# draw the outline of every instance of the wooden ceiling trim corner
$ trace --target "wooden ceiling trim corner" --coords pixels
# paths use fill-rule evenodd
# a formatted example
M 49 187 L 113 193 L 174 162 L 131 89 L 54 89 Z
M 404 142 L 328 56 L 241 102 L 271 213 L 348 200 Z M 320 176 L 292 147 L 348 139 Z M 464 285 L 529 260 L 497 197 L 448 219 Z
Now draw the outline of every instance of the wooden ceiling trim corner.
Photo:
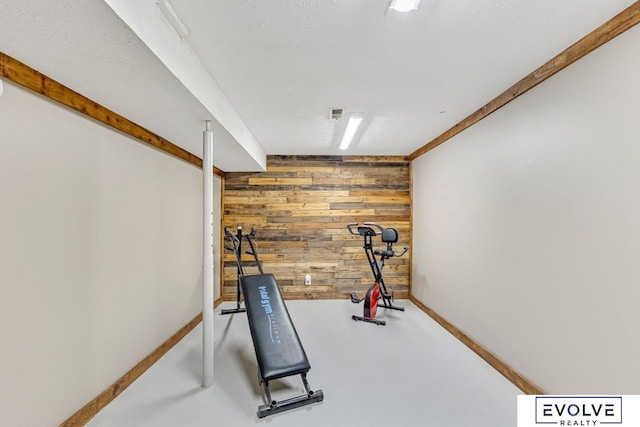
M 636 1 L 630 6 L 608 21 L 532 72 L 491 101 L 425 145 L 409 155 L 411 161 L 441 144 L 489 115 L 526 92 L 575 62 L 636 25 L 640 22 L 640 1 Z
M 346 155 L 342 157 L 342 162 L 361 162 L 382 163 L 405 162 L 409 162 L 409 156 L 397 155 Z
M 0 76 L 44 96 L 93 119 L 143 142 L 166 153 L 186 161 L 198 167 L 202 168 L 202 159 L 176 145 L 169 141 L 80 94 L 6 54 L 0 52 Z M 219 176 L 223 177 L 225 172 L 214 166 L 213 173 Z

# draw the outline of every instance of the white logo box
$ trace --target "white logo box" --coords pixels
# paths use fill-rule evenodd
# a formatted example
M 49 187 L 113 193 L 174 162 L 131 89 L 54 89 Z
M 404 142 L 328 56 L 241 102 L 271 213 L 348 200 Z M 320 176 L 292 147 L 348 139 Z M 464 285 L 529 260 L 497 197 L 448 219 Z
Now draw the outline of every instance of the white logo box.
M 518 395 L 517 400 L 517 427 L 591 427 L 595 426 L 612 427 L 640 427 L 640 395 Z

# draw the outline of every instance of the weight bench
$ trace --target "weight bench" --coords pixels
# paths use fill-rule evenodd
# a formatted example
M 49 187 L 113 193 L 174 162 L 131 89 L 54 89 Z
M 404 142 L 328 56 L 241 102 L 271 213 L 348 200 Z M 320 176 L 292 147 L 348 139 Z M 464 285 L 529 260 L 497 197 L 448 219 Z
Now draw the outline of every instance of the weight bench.
M 264 389 L 267 404 L 259 406 L 258 411 L 259 418 L 324 400 L 322 390 L 312 391 L 305 376 L 310 369 L 310 365 L 295 328 L 292 322 L 275 278 L 272 274 L 239 276 L 239 280 L 244 299 L 250 330 L 254 346 L 259 369 L 259 380 Z M 272 400 L 269 388 L 269 381 L 293 375 L 300 375 L 307 394 L 283 400 L 279 402 Z

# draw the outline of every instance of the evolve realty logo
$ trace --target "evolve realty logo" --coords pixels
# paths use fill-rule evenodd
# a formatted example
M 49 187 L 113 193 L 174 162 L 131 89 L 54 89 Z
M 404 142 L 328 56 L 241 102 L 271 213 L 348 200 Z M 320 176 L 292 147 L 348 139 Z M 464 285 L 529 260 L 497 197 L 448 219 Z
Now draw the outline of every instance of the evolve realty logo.
M 591 395 L 577 396 L 518 395 L 518 420 L 517 427 L 592 427 L 596 426 L 640 427 L 640 395 L 626 394 L 615 396 Z
M 535 396 L 535 424 L 540 425 L 577 426 L 622 425 L 622 396 Z

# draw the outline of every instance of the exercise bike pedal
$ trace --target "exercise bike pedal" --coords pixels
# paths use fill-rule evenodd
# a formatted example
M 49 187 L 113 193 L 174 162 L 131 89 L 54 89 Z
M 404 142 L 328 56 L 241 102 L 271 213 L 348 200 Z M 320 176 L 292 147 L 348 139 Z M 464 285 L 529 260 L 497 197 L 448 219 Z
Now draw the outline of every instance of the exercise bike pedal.
M 355 304 L 359 304 L 362 300 L 363 299 L 359 299 L 355 293 L 351 293 L 350 298 L 351 298 L 351 302 Z
M 385 300 L 392 301 L 394 301 L 394 298 L 393 293 L 381 293 L 380 297 Z

